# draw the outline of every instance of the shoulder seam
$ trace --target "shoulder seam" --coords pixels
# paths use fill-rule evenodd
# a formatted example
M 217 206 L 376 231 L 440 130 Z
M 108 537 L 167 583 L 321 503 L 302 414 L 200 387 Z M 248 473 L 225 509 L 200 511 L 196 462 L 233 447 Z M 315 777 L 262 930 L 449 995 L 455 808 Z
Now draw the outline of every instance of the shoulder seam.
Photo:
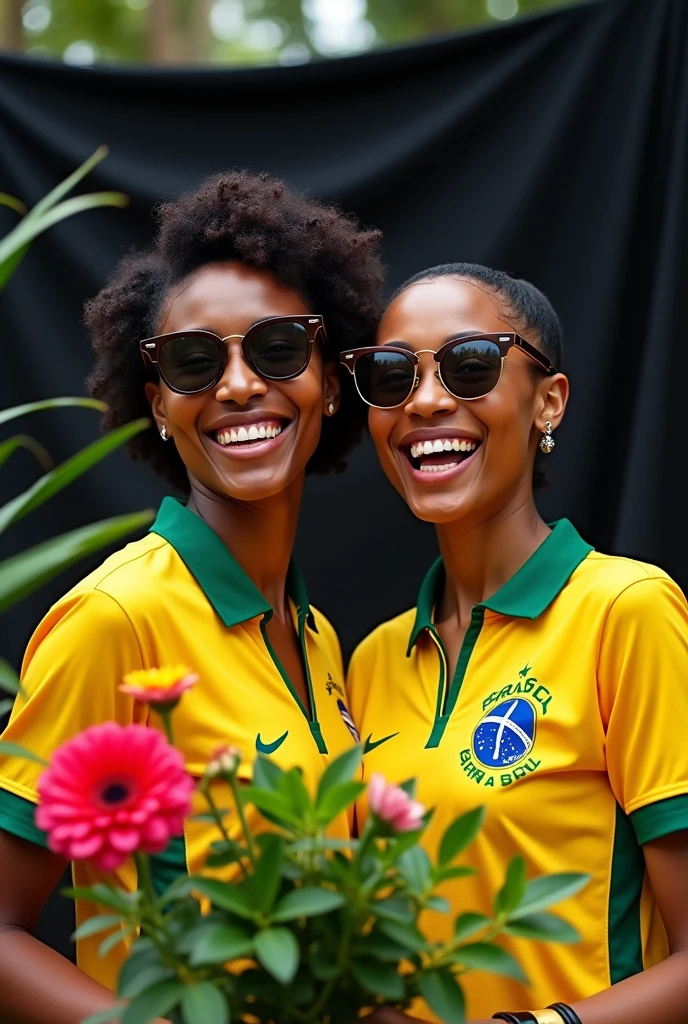
M 95 585 L 93 589 L 99 589 L 106 580 L 124 566 L 128 565 L 145 555 L 148 551 L 143 551 L 133 554 L 124 561 L 120 562 L 117 566 L 112 568 L 101 577 Z M 163 538 L 163 537 L 156 535 L 160 542 L 157 546 L 158 548 L 170 543 Z M 107 593 L 107 591 L 102 591 L 103 593 Z
M 137 643 L 141 665 L 145 666 L 146 662 L 143 656 L 143 651 L 139 635 L 133 622 L 127 611 L 115 597 L 107 591 L 100 589 L 100 583 L 93 588 L 93 592 L 99 593 L 112 601 L 115 606 L 117 606 L 128 623 L 132 631 Z
M 660 575 L 652 575 L 648 572 L 644 578 L 632 581 L 622 588 L 611 602 L 605 616 L 604 623 L 600 635 L 597 660 L 596 673 L 599 679 L 599 664 L 602 650 L 605 638 L 605 633 L 607 628 L 610 615 L 618 600 L 628 591 L 632 588 L 643 583 L 650 582 L 657 580 L 663 582 L 671 579 L 664 574 Z M 639 568 L 645 568 L 640 563 Z

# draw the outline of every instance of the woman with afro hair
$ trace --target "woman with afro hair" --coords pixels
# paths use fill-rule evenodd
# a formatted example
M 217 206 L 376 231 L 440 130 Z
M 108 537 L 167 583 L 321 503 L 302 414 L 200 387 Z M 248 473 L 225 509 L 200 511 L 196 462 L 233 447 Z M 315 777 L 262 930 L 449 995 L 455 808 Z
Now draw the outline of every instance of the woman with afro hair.
M 56 604 L 35 631 L 23 664 L 23 691 L 4 737 L 50 757 L 55 749 L 86 727 L 107 721 L 162 728 L 160 716 L 121 687 L 125 675 L 131 687 L 156 681 L 150 670 L 169 668 L 168 678 L 198 676 L 175 711 L 175 739 L 190 773 L 199 778 L 220 747 L 242 751 L 240 777 L 247 778 L 256 752 L 268 754 L 284 767 L 299 765 L 311 787 L 328 763 L 358 738 L 344 701 L 342 664 L 337 637 L 327 620 L 311 607 L 292 554 L 305 474 L 340 469 L 361 428 L 364 412 L 337 367 L 341 349 L 370 344 L 380 313 L 383 273 L 378 254 L 379 236 L 333 208 L 299 195 L 267 175 L 231 172 L 208 179 L 198 190 L 162 206 L 152 249 L 125 257 L 111 282 L 87 305 L 86 318 L 97 360 L 89 381 L 91 394 L 107 403 L 106 431 L 142 415 L 152 415 L 153 427 L 130 442 L 131 455 L 149 462 L 184 499 L 165 498 L 148 535 L 115 553 Z M 65 867 L 64 851 L 52 851 L 34 820 L 39 769 L 30 762 L 7 757 L 0 768 L 0 1017 L 27 1024 L 72 1024 L 111 1005 L 124 945 L 98 958 L 99 935 L 78 941 L 76 967 L 30 935 L 38 914 Z M 215 831 L 195 813 L 185 821 L 184 834 L 152 858 L 154 884 L 162 890 L 177 873 L 201 868 Z M 130 859 L 74 860 L 75 885 L 110 882 L 131 890 L 137 883 Z M 104 811 L 122 797 L 127 783 L 103 790 Z M 96 908 L 77 901 L 77 923 L 82 923 Z M 333 824 L 333 835 L 348 834 L 345 816 Z M 219 781 L 216 801 L 230 801 Z

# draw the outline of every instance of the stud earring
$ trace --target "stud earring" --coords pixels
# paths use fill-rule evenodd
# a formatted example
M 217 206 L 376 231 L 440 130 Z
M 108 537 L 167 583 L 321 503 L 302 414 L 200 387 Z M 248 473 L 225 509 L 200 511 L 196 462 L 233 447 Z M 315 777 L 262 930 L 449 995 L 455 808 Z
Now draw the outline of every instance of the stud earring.
M 160 435 L 163 441 L 168 441 L 169 439 L 166 428 L 167 427 L 163 425 L 161 429 L 160 430 Z
M 330 416 L 334 415 L 335 411 L 335 408 L 334 403 L 330 402 L 328 406 L 328 412 Z
M 550 421 L 546 421 L 545 426 L 545 432 L 539 442 L 539 447 L 544 454 L 550 454 L 555 446 L 555 442 L 552 436 L 552 425 Z

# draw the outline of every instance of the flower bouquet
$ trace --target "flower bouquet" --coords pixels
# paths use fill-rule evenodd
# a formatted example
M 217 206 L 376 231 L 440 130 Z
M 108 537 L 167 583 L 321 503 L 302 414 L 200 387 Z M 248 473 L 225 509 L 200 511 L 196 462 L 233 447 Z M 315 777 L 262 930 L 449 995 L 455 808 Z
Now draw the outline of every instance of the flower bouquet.
M 75 937 L 103 933 L 102 955 L 127 938 L 134 942 L 118 978 L 119 1007 L 89 1017 L 88 1024 L 121 1019 L 122 1024 L 142 1024 L 162 1017 L 177 1024 L 227 1024 L 231 1021 L 283 1024 L 352 1024 L 364 1009 L 387 1005 L 407 1009 L 419 995 L 446 1024 L 464 1024 L 464 1003 L 459 976 L 475 968 L 526 980 L 517 961 L 494 941 L 501 933 L 551 941 L 577 941 L 576 933 L 565 921 L 543 910 L 577 891 L 587 881 L 583 875 L 567 874 L 526 880 L 525 862 L 517 856 L 509 865 L 491 917 L 467 911 L 455 918 L 452 939 L 440 944 L 425 937 L 419 919 L 425 909 L 449 913 L 449 904 L 437 891 L 443 882 L 472 872 L 456 861 L 481 828 L 483 813 L 479 807 L 456 819 L 445 832 L 433 861 L 420 843 L 432 813 L 415 801 L 413 781 L 396 788 L 374 774 L 368 786 L 369 815 L 359 838 L 331 839 L 327 829 L 362 796 L 361 747 L 355 746 L 326 767 L 315 792 L 309 792 L 297 767 L 285 770 L 262 755 L 255 761 L 250 785 L 239 779 L 240 752 L 226 747 L 217 753 L 198 784 L 218 833 L 207 857 L 207 871 L 230 873 L 230 882 L 205 873 L 176 877 L 163 893 L 154 891 L 148 855 L 163 850 L 170 838 L 181 833 L 194 785 L 172 743 L 173 708 L 194 678 L 182 671 L 162 671 L 144 687 L 139 677 L 126 683 L 137 698 L 155 705 L 168 734 L 144 726 L 107 723 L 86 730 L 58 750 L 41 778 L 37 823 L 47 831 L 51 848 L 70 858 L 90 858 L 109 871 L 133 855 L 138 869 L 138 890 L 131 892 L 105 884 L 66 892 L 98 905 L 104 912 L 83 922 Z M 227 812 L 218 807 L 213 791 L 219 781 L 230 789 L 239 830 L 229 834 Z M 261 828 L 251 830 L 246 823 L 249 804 L 260 812 Z

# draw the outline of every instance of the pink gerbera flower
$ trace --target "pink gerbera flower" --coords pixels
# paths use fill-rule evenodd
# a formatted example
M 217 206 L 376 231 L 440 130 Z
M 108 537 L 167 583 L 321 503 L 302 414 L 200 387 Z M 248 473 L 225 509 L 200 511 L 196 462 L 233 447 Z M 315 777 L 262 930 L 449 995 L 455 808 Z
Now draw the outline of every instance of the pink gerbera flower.
M 124 727 L 110 722 L 90 727 L 55 751 L 50 767 L 40 777 L 38 788 L 40 801 L 36 814 L 37 825 L 48 833 L 49 848 L 71 860 L 90 859 L 102 870 L 113 870 L 135 851 L 160 852 L 167 846 L 170 838 L 183 833 L 183 819 L 190 811 L 190 797 L 194 782 L 185 770 L 181 754 L 167 743 L 162 734 L 155 729 L 133 724 Z

